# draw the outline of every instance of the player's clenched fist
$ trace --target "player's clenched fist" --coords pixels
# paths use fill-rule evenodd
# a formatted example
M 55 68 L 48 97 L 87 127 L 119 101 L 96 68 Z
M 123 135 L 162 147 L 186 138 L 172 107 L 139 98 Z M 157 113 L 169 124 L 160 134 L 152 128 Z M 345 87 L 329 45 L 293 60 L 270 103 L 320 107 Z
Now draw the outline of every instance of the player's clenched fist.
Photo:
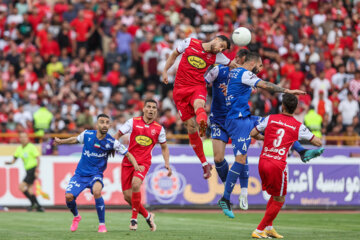
M 163 71 L 162 75 L 162 79 L 163 83 L 168 84 L 168 76 L 166 71 Z
M 60 138 L 55 137 L 53 145 L 56 146 L 62 144 L 62 142 Z

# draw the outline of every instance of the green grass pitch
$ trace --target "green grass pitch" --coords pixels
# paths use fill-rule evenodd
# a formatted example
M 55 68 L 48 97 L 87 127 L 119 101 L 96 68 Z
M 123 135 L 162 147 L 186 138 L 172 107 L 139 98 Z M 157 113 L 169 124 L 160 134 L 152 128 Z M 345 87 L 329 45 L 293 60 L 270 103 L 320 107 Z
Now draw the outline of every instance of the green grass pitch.
M 192 239 L 196 240 L 207 239 L 231 240 L 240 239 L 251 239 L 251 234 L 263 216 L 263 212 L 235 212 L 235 219 L 230 219 L 224 216 L 221 212 L 217 213 L 196 212 L 192 213 L 174 213 L 158 212 L 155 219 L 158 228 L 156 232 L 150 232 L 145 220 L 139 215 L 139 229 L 135 232 L 130 232 L 128 228 L 129 224 L 130 212 L 116 211 L 106 211 L 106 217 L 107 233 L 97 233 L 97 216 L 95 211 L 79 211 L 83 218 L 79 225 L 78 231 L 71 233 L 70 226 L 72 219 L 71 213 L 66 211 L 41 213 L 13 212 L 0 212 L 0 239 L 17 239 L 25 240 L 32 239 L 124 239 L 128 240 L 135 239 L 144 239 L 148 240 L 157 239 L 175 240 Z M 278 232 L 288 239 L 359 239 L 360 212 L 346 213 L 281 212 L 274 224 Z

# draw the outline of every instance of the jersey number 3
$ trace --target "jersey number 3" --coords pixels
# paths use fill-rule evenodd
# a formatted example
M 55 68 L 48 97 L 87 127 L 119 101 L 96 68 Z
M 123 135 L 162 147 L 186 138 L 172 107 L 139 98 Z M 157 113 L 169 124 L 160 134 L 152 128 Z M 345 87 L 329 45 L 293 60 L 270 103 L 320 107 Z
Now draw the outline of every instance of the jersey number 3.
M 277 130 L 276 134 L 278 135 L 277 140 L 276 138 L 273 142 L 273 146 L 275 147 L 279 147 L 280 146 L 285 133 L 285 130 L 281 128 Z

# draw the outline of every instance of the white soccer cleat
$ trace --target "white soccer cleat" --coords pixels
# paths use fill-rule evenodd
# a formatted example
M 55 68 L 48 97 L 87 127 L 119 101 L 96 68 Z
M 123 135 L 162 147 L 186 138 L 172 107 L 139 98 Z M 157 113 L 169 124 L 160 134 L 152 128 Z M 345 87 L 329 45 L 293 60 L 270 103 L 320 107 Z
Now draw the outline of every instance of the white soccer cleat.
M 240 194 L 239 199 L 239 207 L 243 210 L 248 210 L 248 202 L 247 195 L 244 195 Z

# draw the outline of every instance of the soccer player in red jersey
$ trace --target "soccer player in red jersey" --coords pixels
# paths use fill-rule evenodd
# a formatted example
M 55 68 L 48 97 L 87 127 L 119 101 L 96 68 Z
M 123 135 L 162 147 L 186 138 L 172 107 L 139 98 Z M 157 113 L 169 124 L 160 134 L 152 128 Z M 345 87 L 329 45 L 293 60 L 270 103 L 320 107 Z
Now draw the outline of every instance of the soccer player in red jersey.
M 276 217 L 284 203 L 287 190 L 287 164 L 286 160 L 288 152 L 296 140 L 306 140 L 317 147 L 322 145 L 321 139 L 315 136 L 302 124 L 295 119 L 293 115 L 298 103 L 297 97 L 291 94 L 285 93 L 283 97 L 282 108 L 282 114 L 271 115 L 267 117 L 251 131 L 251 137 L 258 137 L 260 132 L 264 132 L 264 143 L 259 162 L 259 172 L 262 182 L 262 187 L 271 197 L 267 204 L 265 215 L 255 231 L 251 234 L 253 238 L 266 238 L 270 237 L 279 238 L 284 238 L 276 232 L 272 225 L 273 221 Z
M 186 125 L 189 137 L 190 143 L 202 164 L 204 173 L 204 178 L 207 179 L 211 176 L 211 166 L 207 161 L 204 154 L 202 142 L 200 136 L 204 136 L 207 128 L 207 115 L 204 108 L 205 107 L 207 92 L 204 75 L 210 65 L 216 64 L 229 65 L 233 67 L 239 66 L 233 61 L 232 63 L 222 52 L 227 49 L 230 49 L 230 40 L 221 34 L 211 41 L 204 43 L 202 41 L 192 38 L 185 39 L 168 58 L 162 76 L 164 84 L 168 84 L 168 77 L 167 72 L 174 63 L 177 57 L 182 54 L 175 79 L 173 94 L 175 103 L 181 118 Z M 199 125 L 199 135 L 196 123 Z M 196 115 L 196 121 L 192 118 Z
M 130 223 L 130 230 L 137 230 L 137 217 L 138 213 L 144 216 L 152 232 L 156 230 L 156 226 L 154 222 L 154 214 L 148 212 L 141 203 L 141 196 L 140 187 L 150 167 L 152 155 L 151 154 L 152 150 L 157 142 L 160 142 L 163 157 L 165 161 L 165 167 L 168 171 L 168 176 L 171 176 L 172 172 L 169 163 L 169 150 L 166 141 L 166 134 L 164 129 L 161 125 L 154 121 L 157 114 L 157 103 L 153 100 L 146 100 L 143 110 L 144 114 L 142 117 L 135 117 L 130 119 L 120 128 L 119 132 L 115 134 L 114 138 L 119 139 L 122 135 L 130 133 L 129 151 L 135 158 L 142 171 L 136 171 L 127 157 L 124 157 L 122 164 L 121 177 L 122 190 L 126 201 L 127 201 L 132 208 L 132 215 Z

